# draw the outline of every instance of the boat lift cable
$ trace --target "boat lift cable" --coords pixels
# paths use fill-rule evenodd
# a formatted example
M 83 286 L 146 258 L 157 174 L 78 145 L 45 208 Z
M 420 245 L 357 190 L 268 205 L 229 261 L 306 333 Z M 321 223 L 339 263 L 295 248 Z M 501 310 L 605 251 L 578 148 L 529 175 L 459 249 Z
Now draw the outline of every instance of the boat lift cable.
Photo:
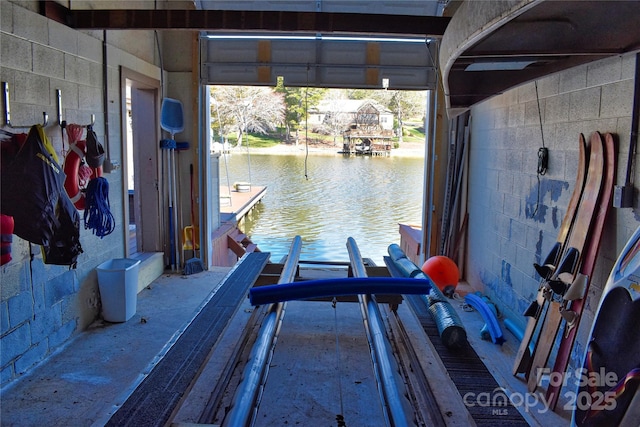
M 413 425 L 409 420 L 407 414 L 412 413 L 408 407 L 408 402 L 398 388 L 398 384 L 404 384 L 398 377 L 399 368 L 391 350 L 391 346 L 385 333 L 385 329 L 380 311 L 374 296 L 369 294 L 363 294 L 358 296 L 369 343 L 377 381 L 383 405 L 383 411 L 387 425 L 396 427 Z M 350 236 L 347 241 L 347 246 L 353 275 L 358 278 L 368 277 L 360 252 L 354 239 Z
M 284 314 L 286 303 L 271 303 L 267 308 L 265 317 L 258 333 L 258 337 L 252 349 L 246 366 L 244 370 L 242 380 L 234 396 L 233 402 L 228 415 L 225 419 L 224 425 L 236 427 L 245 426 L 250 426 L 254 424 L 260 399 L 265 385 L 268 369 Z M 301 236 L 296 236 L 292 243 L 277 284 L 290 283 L 294 281 L 301 249 Z
M 216 98 L 212 97 L 216 108 L 218 123 L 219 130 L 218 130 L 220 142 L 221 146 L 222 156 L 224 160 L 226 177 L 227 182 L 227 186 L 229 197 L 229 206 L 232 206 L 231 187 L 229 175 L 229 171 L 227 155 L 225 148 L 225 144 L 222 125 L 221 116 L 219 110 L 219 106 L 218 102 Z M 251 179 L 249 182 L 251 183 Z
M 247 139 L 246 143 L 247 147 L 247 153 L 248 167 L 249 183 L 251 187 L 253 180 L 252 182 L 251 166 L 251 162 L 249 145 L 250 145 L 249 135 L 247 133 Z
M 308 97 L 309 73 L 310 67 L 307 63 L 306 74 L 305 99 L 304 101 L 305 103 L 305 152 L 304 171 L 305 179 L 308 180 L 308 157 L 309 153 L 308 148 Z

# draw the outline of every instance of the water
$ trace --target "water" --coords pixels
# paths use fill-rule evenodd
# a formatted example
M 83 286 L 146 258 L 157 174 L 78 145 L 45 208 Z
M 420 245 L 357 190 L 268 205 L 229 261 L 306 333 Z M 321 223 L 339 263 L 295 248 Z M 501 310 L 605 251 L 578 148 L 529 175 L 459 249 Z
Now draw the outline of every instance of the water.
M 220 179 L 223 186 L 227 184 L 227 166 L 231 183 L 250 180 L 253 185 L 268 187 L 266 195 L 247 218 L 242 230 L 264 252 L 271 252 L 271 262 L 278 262 L 287 254 L 293 238 L 299 234 L 302 239 L 301 260 L 349 261 L 346 243 L 348 237 L 354 237 L 363 257 L 372 259 L 378 265 L 382 265 L 389 245 L 400 242 L 399 223 L 421 224 L 422 211 L 424 162 L 422 158 L 316 155 L 310 154 L 305 165 L 305 155 L 228 154 L 226 167 L 224 159 L 220 158 Z

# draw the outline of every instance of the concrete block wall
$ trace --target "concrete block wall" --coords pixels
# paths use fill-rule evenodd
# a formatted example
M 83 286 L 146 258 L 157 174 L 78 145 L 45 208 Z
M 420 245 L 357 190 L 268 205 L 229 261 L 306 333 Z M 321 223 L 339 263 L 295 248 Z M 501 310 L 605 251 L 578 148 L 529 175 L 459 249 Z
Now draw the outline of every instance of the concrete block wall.
M 554 243 L 574 187 L 578 163 L 578 139 L 581 132 L 587 139 L 595 131 L 615 134 L 618 146 L 617 185 L 624 184 L 629 150 L 634 84 L 635 53 L 602 60 L 542 78 L 535 83 L 529 83 L 514 89 L 474 107 L 472 113 L 470 156 L 469 235 L 468 282 L 478 289 L 483 289 L 496 303 L 502 314 L 524 327 L 526 321 L 522 314 L 538 290 L 539 280 L 532 263 L 543 261 Z M 572 363 L 579 367 L 585 342 L 603 286 L 620 251 L 640 222 L 637 197 L 632 208 L 610 210 L 595 272 L 592 278 L 585 316 L 582 321 Z M 544 144 L 549 150 L 549 168 L 545 175 L 537 176 L 537 151 L 543 144 L 544 135 Z M 637 184 L 640 171 L 636 168 L 634 180 Z
M 127 228 L 123 217 L 123 187 L 122 168 L 104 175 L 109 184 L 109 202 L 117 226 L 113 233 L 101 239 L 84 229 L 81 216 L 81 242 L 84 252 L 80 255 L 76 269 L 71 270 L 64 266 L 45 265 L 40 254 L 40 247 L 13 236 L 12 261 L 0 268 L 0 385 L 4 385 L 29 370 L 94 321 L 99 314 L 99 296 L 95 267 L 107 259 L 123 257 Z M 95 114 L 94 128 L 100 142 L 106 145 L 103 100 L 102 32 L 79 32 L 40 16 L 27 4 L 2 1 L 0 5 L 0 80 L 9 84 L 10 94 L 11 122 L 15 125 L 30 125 L 42 122 L 42 111 L 48 112 L 49 123 L 45 131 L 62 161 L 63 142 L 58 124 L 56 88 L 61 90 L 63 119 L 68 123 L 89 124 Z M 157 66 L 115 46 L 108 45 L 109 147 L 110 159 L 122 164 L 121 112 L 119 67 L 124 66 L 155 78 L 159 77 L 160 71 Z M 153 50 L 146 55 L 154 59 L 153 33 L 138 32 L 136 38 L 138 51 L 141 45 Z M 5 103 L 0 103 L 0 126 L 14 132 L 25 132 L 29 129 L 10 129 L 4 126 Z

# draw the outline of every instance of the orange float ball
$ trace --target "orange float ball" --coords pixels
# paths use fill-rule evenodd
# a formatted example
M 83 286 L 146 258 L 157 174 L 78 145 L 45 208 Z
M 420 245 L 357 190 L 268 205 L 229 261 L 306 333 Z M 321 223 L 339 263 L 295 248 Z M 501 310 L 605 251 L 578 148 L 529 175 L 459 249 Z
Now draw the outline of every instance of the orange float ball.
M 421 269 L 436 285 L 445 295 L 452 295 L 458 283 L 459 277 L 459 271 L 455 262 L 446 256 L 432 256 L 424 262 Z

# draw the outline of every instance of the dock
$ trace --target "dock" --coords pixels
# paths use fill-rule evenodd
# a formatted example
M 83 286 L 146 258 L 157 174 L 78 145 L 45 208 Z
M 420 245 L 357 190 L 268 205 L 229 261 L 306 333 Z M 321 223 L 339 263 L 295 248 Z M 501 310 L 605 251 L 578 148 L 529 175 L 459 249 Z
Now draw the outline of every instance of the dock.
M 248 183 L 240 183 L 233 186 L 232 190 L 228 187 L 220 186 L 220 227 L 214 231 L 211 237 L 212 241 L 212 264 L 218 266 L 233 266 L 243 256 L 248 253 L 260 251 L 257 245 L 245 234 L 240 230 L 244 219 L 266 194 L 267 186 L 253 186 Z
M 230 191 L 228 187 L 220 186 L 220 208 L 221 222 L 240 222 L 261 200 L 265 195 L 267 190 L 267 186 L 253 186 L 249 184 L 246 186 L 240 187 L 238 186 Z M 246 189 L 248 191 L 238 191 L 236 188 Z
M 352 155 L 359 155 L 382 156 L 391 156 L 391 144 L 363 144 L 343 143 L 343 150 L 339 152 L 339 154 Z

